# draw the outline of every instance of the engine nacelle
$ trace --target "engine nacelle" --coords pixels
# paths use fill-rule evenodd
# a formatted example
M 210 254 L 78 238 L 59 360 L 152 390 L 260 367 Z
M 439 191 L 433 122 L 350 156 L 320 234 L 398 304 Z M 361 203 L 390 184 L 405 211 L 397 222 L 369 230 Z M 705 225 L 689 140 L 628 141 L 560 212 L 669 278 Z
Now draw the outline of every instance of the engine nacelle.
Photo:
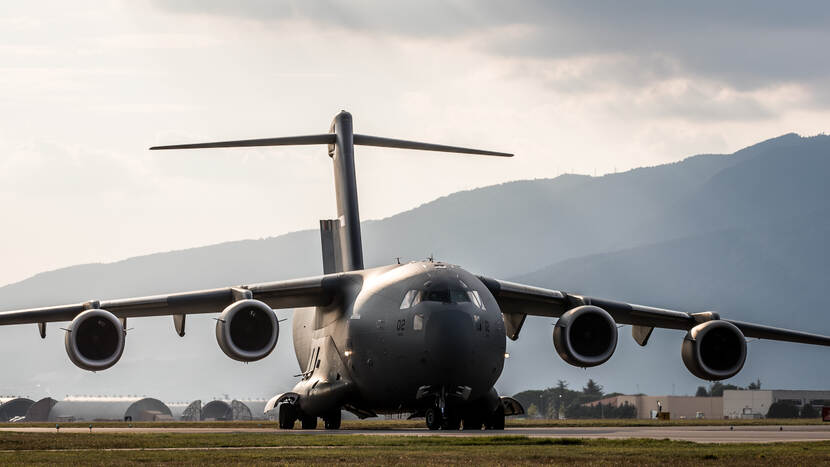
M 126 333 L 122 324 L 117 317 L 110 312 L 102 309 L 89 309 L 76 316 L 66 331 L 65 338 L 65 347 L 70 360 L 77 366 L 86 370 L 97 371 L 109 368 L 119 361 L 124 349 Z
M 615 321 L 604 309 L 594 306 L 581 306 L 570 310 L 561 316 L 554 327 L 553 340 L 557 352 L 564 361 L 572 365 L 580 367 L 591 367 L 599 365 L 607 361 L 613 354 L 616 348 L 618 335 Z
M 266 304 L 260 301 L 251 299 L 237 301 L 226 307 L 218 319 L 216 326 L 216 336 L 218 344 L 225 354 L 235 360 L 246 362 L 259 360 L 269 355 L 277 343 L 279 332 L 279 325 L 274 311 Z
M 698 325 L 691 329 L 685 337 L 682 346 L 682 358 L 685 365 L 690 372 L 699 378 L 711 381 L 723 380 L 732 377 L 740 371 L 745 363 L 747 346 L 745 338 L 741 331 L 734 325 L 728 322 L 719 320 L 712 320 Z

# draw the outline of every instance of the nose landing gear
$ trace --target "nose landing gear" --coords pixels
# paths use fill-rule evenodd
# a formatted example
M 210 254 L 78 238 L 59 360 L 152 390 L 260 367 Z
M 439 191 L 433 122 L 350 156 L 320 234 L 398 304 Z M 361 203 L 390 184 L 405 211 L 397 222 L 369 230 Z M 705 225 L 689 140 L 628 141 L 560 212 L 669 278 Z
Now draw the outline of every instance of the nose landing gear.
M 437 407 L 431 407 L 426 410 L 425 417 L 426 425 L 428 429 L 433 431 L 441 428 L 442 420 L 441 414 Z
M 434 401 L 423 413 L 425 418 L 426 425 L 429 430 L 458 430 L 462 428 L 462 420 L 464 430 L 504 430 L 506 410 L 500 400 L 495 410 L 491 410 L 483 400 L 475 401 L 468 401 L 470 389 L 449 391 L 445 388 L 423 387 L 418 393 L 423 399 L 428 390 Z
M 459 430 L 461 427 L 461 418 L 455 410 L 445 410 L 443 415 L 438 407 L 429 407 L 425 413 L 425 419 L 428 430 L 436 430 L 440 429 L 447 430 Z

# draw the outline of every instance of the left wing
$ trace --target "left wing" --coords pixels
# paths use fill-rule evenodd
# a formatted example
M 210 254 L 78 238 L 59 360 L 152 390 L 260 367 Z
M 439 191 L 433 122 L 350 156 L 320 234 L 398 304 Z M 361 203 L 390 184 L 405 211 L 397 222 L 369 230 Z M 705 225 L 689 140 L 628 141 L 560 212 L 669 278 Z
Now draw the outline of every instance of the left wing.
M 85 310 L 94 309 L 105 309 L 119 318 L 125 318 L 221 312 L 223 308 L 236 301 L 251 298 L 261 301 L 274 309 L 319 306 L 326 306 L 333 302 L 341 288 L 349 279 L 347 272 L 298 279 L 188 292 L 133 298 L 109 300 L 93 300 L 76 304 L 0 312 L 0 325 L 70 321 Z
M 505 318 L 508 337 L 516 340 L 526 315 L 553 317 L 558 318 L 571 309 L 585 305 L 592 305 L 603 309 L 609 313 L 616 323 L 634 325 L 632 332 L 639 345 L 645 345 L 653 328 L 689 330 L 702 323 L 721 319 L 718 313 L 713 312 L 691 313 L 639 305 L 591 297 L 531 286 L 479 276 L 479 278 L 495 297 Z M 732 320 L 721 320 L 733 324 L 747 337 L 793 342 L 826 346 L 830 346 L 830 337 L 821 335 Z
M 198 313 L 221 313 L 216 321 L 216 340 L 224 353 L 233 359 L 244 362 L 256 361 L 268 356 L 275 348 L 279 334 L 279 322 L 273 309 L 318 306 L 326 307 L 337 303 L 346 287 L 361 278 L 353 273 L 336 273 L 316 277 L 153 296 L 102 301 L 96 300 L 75 304 L 10 311 L 0 313 L 0 325 L 36 323 L 41 337 L 45 339 L 47 322 L 72 321 L 65 330 L 65 345 L 68 357 L 77 367 L 95 372 L 109 368 L 119 361 L 124 350 L 127 329 L 126 320 L 130 318 L 171 315 L 178 336 L 185 336 L 186 315 Z

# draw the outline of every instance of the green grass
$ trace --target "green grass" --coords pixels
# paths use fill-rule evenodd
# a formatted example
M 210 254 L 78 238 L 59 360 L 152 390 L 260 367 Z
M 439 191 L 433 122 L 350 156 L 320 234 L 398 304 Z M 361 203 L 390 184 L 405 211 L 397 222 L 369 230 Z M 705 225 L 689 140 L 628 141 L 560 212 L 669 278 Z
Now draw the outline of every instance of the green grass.
M 830 462 L 830 442 L 759 444 L 707 444 L 662 440 L 597 440 L 530 438 L 522 436 L 443 437 L 431 436 L 309 435 L 264 433 L 194 434 L 145 433 L 125 434 L 15 433 L 0 433 L 0 464 L 42 464 L 121 465 L 170 463 L 177 464 L 243 465 L 260 464 L 394 464 L 413 465 L 461 464 L 526 464 L 642 465 L 646 464 L 703 465 L 719 462 L 737 465 L 812 465 Z

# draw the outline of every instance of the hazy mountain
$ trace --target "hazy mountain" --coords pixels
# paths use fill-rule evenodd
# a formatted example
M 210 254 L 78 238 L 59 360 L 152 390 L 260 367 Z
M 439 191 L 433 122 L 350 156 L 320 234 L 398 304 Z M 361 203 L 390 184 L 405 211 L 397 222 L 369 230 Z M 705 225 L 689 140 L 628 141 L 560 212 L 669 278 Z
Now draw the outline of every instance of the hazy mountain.
M 643 304 L 692 311 L 716 310 L 729 317 L 830 335 L 830 317 L 824 292 L 830 280 L 830 248 L 825 244 L 830 235 L 830 208 L 819 212 L 754 228 L 736 228 L 614 252 L 566 260 L 518 278 L 522 282 Z M 546 375 L 582 383 L 590 376 L 615 390 L 634 392 L 639 390 L 667 394 L 675 384 L 679 393 L 690 391 L 701 382 L 687 372 L 680 359 L 680 348 L 683 332 L 657 329 L 647 347 L 639 348 L 630 336 L 630 326 L 621 327 L 619 346 L 615 356 L 603 366 L 586 371 L 563 364 L 551 352 L 551 325 L 539 326 L 553 321 L 536 318 L 529 321 L 518 342 L 511 345 L 510 365 L 502 379 L 530 381 L 536 388 L 550 383 Z M 830 349 L 764 341 L 751 341 L 746 366 L 733 380 L 743 385 L 759 377 L 767 387 L 824 389 L 830 386 L 830 377 L 823 369 Z M 536 373 L 525 371 L 532 363 L 541 367 Z
M 698 155 L 676 163 L 598 177 L 569 175 L 550 179 L 515 182 L 452 194 L 390 218 L 363 223 L 367 264 L 375 265 L 430 256 L 460 264 L 472 271 L 504 278 L 518 278 L 540 285 L 654 305 L 693 310 L 715 309 L 734 317 L 830 333 L 830 318 L 823 312 L 821 291 L 828 282 L 828 186 L 823 181 L 830 173 L 830 137 L 803 138 L 790 134 L 754 145 L 731 155 Z M 34 326 L 0 328 L 4 356 L 19 351 L 17 358 L 3 358 L 0 393 L 26 393 L 35 397 L 48 393 L 61 397 L 67 393 L 145 393 L 180 399 L 219 395 L 264 396 L 292 387 L 297 369 L 290 341 L 289 322 L 284 322 L 277 350 L 263 361 L 246 365 L 226 359 L 214 341 L 211 315 L 189 317 L 187 337 L 175 336 L 170 318 L 131 320 L 127 348 L 120 364 L 96 375 L 76 369 L 66 358 L 58 325 L 50 326 L 47 339 L 40 343 Z M 0 309 L 104 298 L 150 294 L 320 274 L 319 233 L 306 231 L 260 240 L 248 240 L 134 258 L 111 264 L 83 265 L 40 274 L 24 281 L 0 288 Z M 617 354 L 607 365 L 587 371 L 570 367 L 554 356 L 550 320 L 530 319 L 519 342 L 509 343 L 511 358 L 498 387 L 507 392 L 554 384 L 559 377 L 581 384 L 591 376 L 612 390 L 669 392 L 673 383 L 678 393 L 690 391 L 700 382 L 686 372 L 679 358 L 680 333 L 656 333 L 650 346 L 641 350 L 624 334 Z M 760 376 L 767 386 L 830 385 L 830 377 L 814 370 L 827 356 L 826 350 L 763 342 L 751 345 L 748 366 L 736 380 L 742 382 Z

